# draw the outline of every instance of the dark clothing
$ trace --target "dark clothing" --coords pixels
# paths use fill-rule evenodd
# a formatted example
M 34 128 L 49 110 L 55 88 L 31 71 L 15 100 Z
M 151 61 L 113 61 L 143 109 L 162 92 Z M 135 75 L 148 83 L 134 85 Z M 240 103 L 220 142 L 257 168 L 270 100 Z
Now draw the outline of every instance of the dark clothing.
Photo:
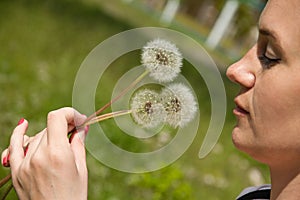
M 264 185 L 256 187 L 250 187 L 243 190 L 237 198 L 236 200 L 268 200 L 270 199 L 271 185 L 267 184 L 269 185 Z

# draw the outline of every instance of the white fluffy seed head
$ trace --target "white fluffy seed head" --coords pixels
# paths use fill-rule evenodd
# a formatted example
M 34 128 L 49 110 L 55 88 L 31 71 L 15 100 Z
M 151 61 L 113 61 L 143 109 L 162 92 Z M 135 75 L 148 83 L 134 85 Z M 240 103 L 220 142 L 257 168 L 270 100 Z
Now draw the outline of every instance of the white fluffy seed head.
M 164 108 L 162 104 L 159 102 L 160 98 L 159 99 L 159 94 L 154 91 L 147 89 L 143 89 L 145 90 L 138 91 L 134 96 L 131 101 L 131 104 L 132 116 L 135 122 L 145 128 L 153 128 L 164 122 L 165 116 L 166 118 L 166 113 Z
M 182 63 L 182 55 L 176 46 L 168 41 L 160 39 L 156 39 L 149 42 L 143 47 L 141 58 L 141 62 L 146 68 L 150 72 L 150 76 L 154 79 L 160 82 L 169 82 L 174 80 L 181 71 Z
M 161 93 L 161 100 L 164 107 L 167 113 L 166 120 L 167 123 L 176 128 L 177 127 L 183 127 L 187 124 L 192 120 L 193 120 L 195 116 L 198 109 L 198 107 L 194 97 L 191 91 L 188 87 L 181 83 L 174 83 L 163 89 Z

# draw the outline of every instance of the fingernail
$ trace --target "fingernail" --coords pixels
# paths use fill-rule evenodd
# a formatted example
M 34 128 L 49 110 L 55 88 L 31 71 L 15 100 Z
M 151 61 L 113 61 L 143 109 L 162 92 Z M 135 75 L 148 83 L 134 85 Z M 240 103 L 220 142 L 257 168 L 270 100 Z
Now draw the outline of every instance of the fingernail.
M 2 164 L 4 167 L 5 163 L 7 163 L 7 157 L 5 157 L 7 156 L 3 157 Z
M 21 118 L 18 123 L 18 125 L 21 125 L 24 121 L 26 119 L 22 118 Z
M 9 167 L 10 154 L 8 152 L 6 163 Z
M 24 149 L 24 156 L 26 156 L 28 150 L 28 146 L 27 145 Z
M 89 125 L 87 125 L 86 127 L 85 125 L 84 133 L 87 134 L 89 130 Z
M 9 167 L 9 155 L 7 156 L 5 156 L 2 161 L 2 165 L 5 167 Z

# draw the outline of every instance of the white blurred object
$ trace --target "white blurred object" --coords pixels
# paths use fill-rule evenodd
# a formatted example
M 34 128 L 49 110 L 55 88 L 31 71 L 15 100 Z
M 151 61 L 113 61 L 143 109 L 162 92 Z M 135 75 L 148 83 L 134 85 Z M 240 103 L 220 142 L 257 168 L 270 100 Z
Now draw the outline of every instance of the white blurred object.
M 212 29 L 206 41 L 206 44 L 209 48 L 214 49 L 216 48 L 221 40 L 224 36 L 226 32 L 226 30 L 229 26 L 236 12 L 239 5 L 239 4 L 238 0 L 227 0 L 227 1 Z
M 163 11 L 161 16 L 160 21 L 166 24 L 170 24 L 175 16 L 176 13 L 178 9 L 180 4 L 180 0 L 168 0 L 168 1 Z
M 256 168 L 253 168 L 249 170 L 248 175 L 249 181 L 250 181 L 252 185 L 258 186 L 264 184 L 265 182 L 265 181 L 260 171 Z

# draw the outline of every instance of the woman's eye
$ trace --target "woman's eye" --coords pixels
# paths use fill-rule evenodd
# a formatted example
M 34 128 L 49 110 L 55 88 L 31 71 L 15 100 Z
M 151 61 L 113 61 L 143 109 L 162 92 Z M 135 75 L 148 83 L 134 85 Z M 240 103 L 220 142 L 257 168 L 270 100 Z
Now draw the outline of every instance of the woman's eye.
M 278 58 L 275 59 L 267 57 L 264 53 L 263 55 L 262 55 L 258 57 L 261 63 L 264 68 L 268 69 L 279 63 L 282 60 Z

